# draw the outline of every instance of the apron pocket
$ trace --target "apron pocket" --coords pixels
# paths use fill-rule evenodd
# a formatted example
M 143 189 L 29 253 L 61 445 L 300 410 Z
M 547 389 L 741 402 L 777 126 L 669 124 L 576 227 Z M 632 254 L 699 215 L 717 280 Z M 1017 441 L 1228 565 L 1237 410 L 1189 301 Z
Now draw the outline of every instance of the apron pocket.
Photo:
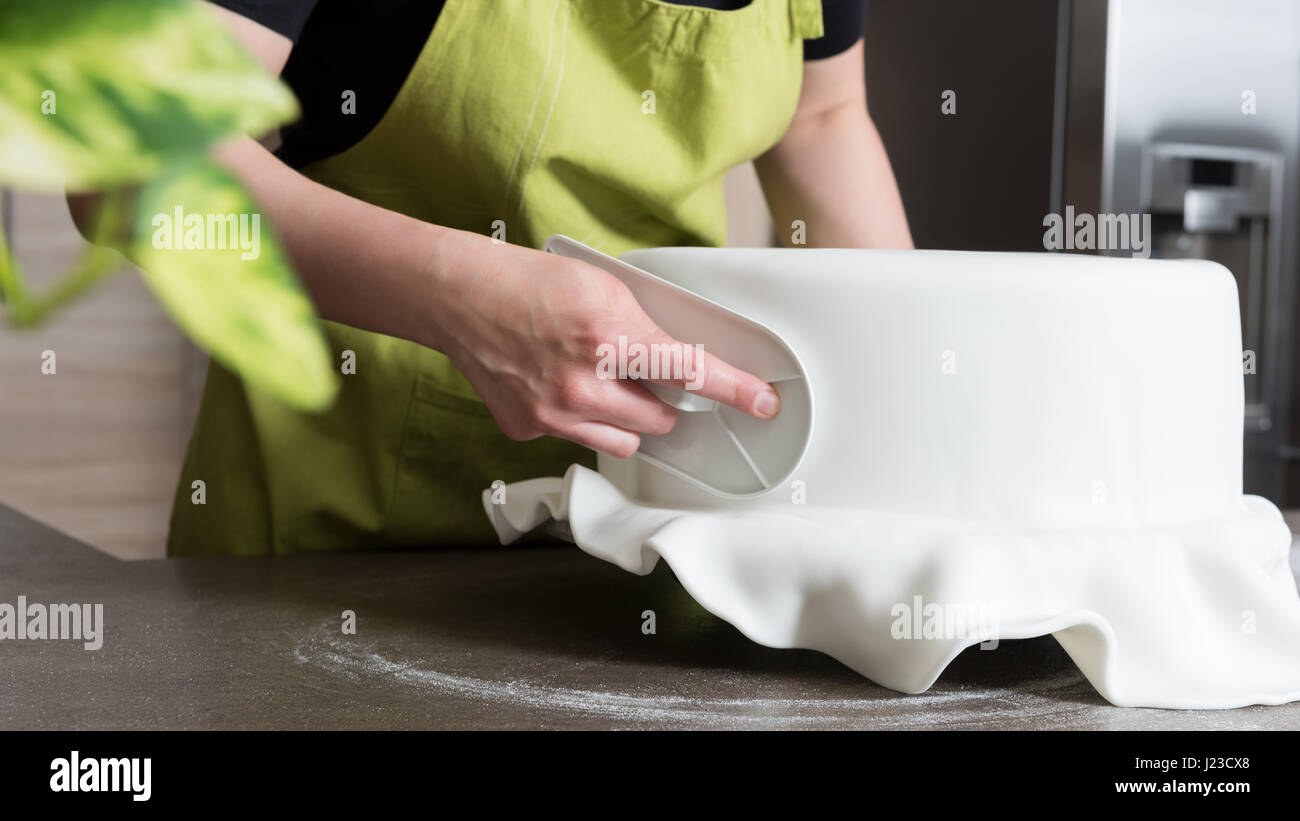
M 550 437 L 516 443 L 502 433 L 483 401 L 446 390 L 427 374 L 419 375 L 402 441 L 390 517 L 391 539 L 395 546 L 441 546 L 497 544 L 497 539 L 482 508 L 481 493 L 497 480 L 507 483 L 540 476 L 562 476 L 570 464 L 576 463 L 595 468 L 595 453 L 573 443 Z

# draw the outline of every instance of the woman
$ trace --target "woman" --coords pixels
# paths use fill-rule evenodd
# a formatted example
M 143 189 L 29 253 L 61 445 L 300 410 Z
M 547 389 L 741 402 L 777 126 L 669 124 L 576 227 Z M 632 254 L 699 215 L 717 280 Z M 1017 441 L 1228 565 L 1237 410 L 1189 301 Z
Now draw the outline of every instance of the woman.
M 729 168 L 753 158 L 778 226 L 804 221 L 809 245 L 910 247 L 911 241 L 885 152 L 866 110 L 862 55 L 863 0 L 463 0 L 362 4 L 339 0 L 217 0 L 216 7 L 242 42 L 272 72 L 282 72 L 305 106 L 303 122 L 287 130 L 278 157 L 247 137 L 221 148 L 220 157 L 251 189 L 276 227 L 324 318 L 335 355 L 352 361 L 334 408 L 318 416 L 291 411 L 213 364 L 178 489 L 169 539 L 171 555 L 280 553 L 492 541 L 477 496 L 493 482 L 560 474 L 572 462 L 592 464 L 590 448 L 626 458 L 645 435 L 669 431 L 676 413 L 636 382 L 599 379 L 596 350 L 621 336 L 643 343 L 668 342 L 617 280 L 595 267 L 535 250 L 552 233 L 565 233 L 615 256 L 633 247 L 724 243 L 726 219 L 720 180 Z M 766 419 L 780 410 L 770 386 L 705 354 L 701 393 Z M 192 482 L 206 484 L 205 504 L 192 503 Z

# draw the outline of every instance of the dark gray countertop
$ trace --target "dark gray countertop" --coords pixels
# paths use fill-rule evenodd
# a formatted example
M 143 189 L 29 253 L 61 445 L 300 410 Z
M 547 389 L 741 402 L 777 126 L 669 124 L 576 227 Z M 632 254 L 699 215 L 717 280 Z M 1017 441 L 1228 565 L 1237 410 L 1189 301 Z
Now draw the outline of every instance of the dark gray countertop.
M 695 604 L 663 565 L 650 577 L 635 577 L 569 546 L 311 556 L 274 559 L 197 559 L 121 562 L 0 506 L 0 602 L 103 602 L 104 647 L 91 653 L 75 641 L 0 641 L 0 728 L 891 728 L 1300 729 L 1300 705 L 1194 712 L 1114 708 L 1097 696 L 1051 637 L 1004 643 L 997 651 L 968 651 L 922 696 L 905 696 L 874 685 L 820 653 L 759 647 Z M 641 612 L 657 611 L 657 634 L 641 634 Z M 356 611 L 358 634 L 342 635 L 341 612 Z

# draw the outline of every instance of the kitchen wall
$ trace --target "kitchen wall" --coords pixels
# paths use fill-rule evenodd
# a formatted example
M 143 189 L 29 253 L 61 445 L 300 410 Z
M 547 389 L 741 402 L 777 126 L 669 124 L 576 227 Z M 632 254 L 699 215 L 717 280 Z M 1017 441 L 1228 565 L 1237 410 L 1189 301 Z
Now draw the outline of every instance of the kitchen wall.
M 921 248 L 980 250 L 1042 250 L 1042 218 L 1050 209 L 1055 74 L 1058 7 L 1050 0 L 870 0 L 865 42 L 868 105 L 894 167 L 915 242 Z M 954 107 L 943 113 L 944 92 L 952 92 Z
M 127 269 L 39 329 L 19 331 L 0 322 L 0 502 L 124 559 L 162 555 L 171 495 L 196 403 L 205 361 L 170 322 L 133 271 Z M 20 264 L 35 289 L 48 288 L 74 261 L 84 246 L 70 220 L 63 198 L 19 193 L 9 199 L 10 238 Z M 46 350 L 54 353 L 54 374 L 42 373 Z

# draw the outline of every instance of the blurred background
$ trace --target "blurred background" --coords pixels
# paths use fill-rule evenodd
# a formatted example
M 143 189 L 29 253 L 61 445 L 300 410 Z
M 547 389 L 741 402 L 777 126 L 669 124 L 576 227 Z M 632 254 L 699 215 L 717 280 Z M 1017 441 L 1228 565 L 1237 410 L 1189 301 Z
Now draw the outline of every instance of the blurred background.
M 1296 396 L 1297 245 L 1300 131 L 1300 0 L 870 0 L 866 33 L 868 104 L 890 153 L 918 248 L 1043 251 L 1044 215 L 1058 213 L 1152 214 L 1153 256 L 1214 258 L 1232 269 L 1240 287 L 1245 347 L 1255 352 L 1256 373 L 1247 375 L 1246 488 L 1288 508 L 1300 507 L 1300 404 Z M 183 337 L 135 275 L 118 276 L 38 331 L 19 333 L 0 325 L 0 501 L 119 557 L 161 557 L 175 481 L 199 396 L 207 359 Z M 35 286 L 47 285 L 74 260 L 81 243 L 61 198 L 0 193 L 0 222 Z M 751 166 L 744 166 L 727 178 L 731 245 L 771 245 L 775 233 Z M 56 352 L 57 378 L 41 373 L 42 351 Z M 954 92 L 955 114 L 941 112 L 944 91 Z

